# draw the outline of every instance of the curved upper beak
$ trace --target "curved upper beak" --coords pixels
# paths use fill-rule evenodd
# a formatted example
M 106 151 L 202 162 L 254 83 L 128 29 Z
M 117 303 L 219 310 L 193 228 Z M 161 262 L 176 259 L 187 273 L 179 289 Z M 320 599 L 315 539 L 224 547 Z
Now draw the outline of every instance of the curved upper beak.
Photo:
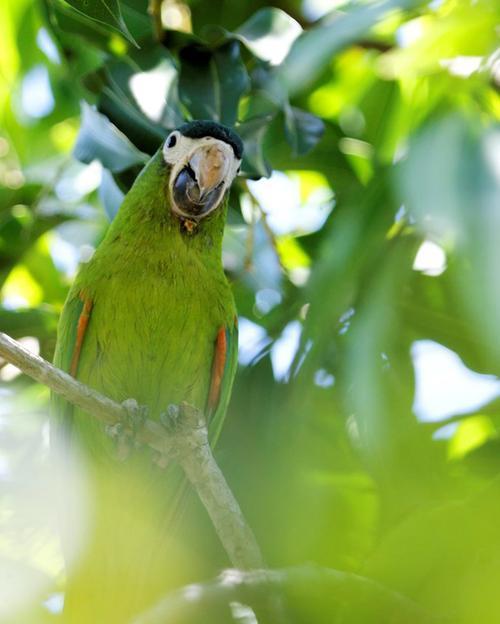
M 194 174 L 200 193 L 199 200 L 202 200 L 224 180 L 229 172 L 230 163 L 226 152 L 216 144 L 211 144 L 199 147 L 194 153 L 190 159 L 189 164 Z

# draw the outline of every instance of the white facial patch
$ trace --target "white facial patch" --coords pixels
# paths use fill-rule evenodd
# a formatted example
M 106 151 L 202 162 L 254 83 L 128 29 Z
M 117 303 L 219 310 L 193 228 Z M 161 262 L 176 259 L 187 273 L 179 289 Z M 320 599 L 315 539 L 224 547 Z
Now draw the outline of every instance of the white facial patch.
M 220 195 L 221 200 L 231 185 L 238 172 L 241 160 L 236 158 L 232 146 L 221 140 L 211 137 L 194 138 L 186 137 L 176 130 L 167 137 L 163 147 L 163 156 L 166 163 L 172 166 L 169 184 L 169 190 L 174 210 L 182 216 L 189 217 L 175 203 L 173 199 L 173 187 L 180 172 L 188 165 L 195 172 L 200 171 L 202 155 L 212 147 L 216 147 L 221 154 L 223 163 L 221 172 L 222 176 L 222 191 Z M 212 212 L 219 205 L 220 201 L 209 211 Z M 206 216 L 207 212 L 201 216 Z

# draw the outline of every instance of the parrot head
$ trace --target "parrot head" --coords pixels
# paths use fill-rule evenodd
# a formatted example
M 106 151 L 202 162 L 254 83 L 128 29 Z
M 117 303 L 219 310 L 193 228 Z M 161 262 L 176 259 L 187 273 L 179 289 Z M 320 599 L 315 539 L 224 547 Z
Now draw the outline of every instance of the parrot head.
M 186 123 L 170 133 L 163 146 L 163 157 L 169 169 L 168 191 L 172 210 L 180 219 L 194 225 L 217 209 L 240 169 L 243 150 L 243 144 L 239 136 L 231 129 L 219 123 L 210 121 L 194 121 Z

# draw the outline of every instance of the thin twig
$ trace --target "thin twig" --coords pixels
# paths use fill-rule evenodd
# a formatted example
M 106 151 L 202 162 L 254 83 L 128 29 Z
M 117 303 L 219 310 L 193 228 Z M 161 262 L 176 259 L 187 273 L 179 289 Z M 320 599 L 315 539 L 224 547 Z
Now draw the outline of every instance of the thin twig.
M 258 206 L 261 216 L 263 226 L 272 246 L 280 267 L 283 272 L 286 272 L 286 269 L 283 263 L 280 252 L 278 247 L 278 243 L 276 237 L 269 224 L 267 215 L 260 205 L 258 203 Z
M 269 224 L 266 212 L 265 212 L 260 204 L 252 193 L 247 183 L 245 181 L 244 187 L 248 195 L 253 206 L 258 212 L 262 221 L 263 227 L 275 254 L 278 262 L 282 271 L 286 274 L 286 269 L 282 261 L 281 255 L 279 251 L 277 239 L 272 229 Z M 255 219 L 252 210 L 252 227 L 254 227 Z
M 250 272 L 253 267 L 253 260 L 255 240 L 255 221 L 254 212 L 252 208 L 251 221 L 248 228 L 247 235 L 245 243 L 245 253 L 243 265 L 245 271 Z
M 245 520 L 240 508 L 214 458 L 208 440 L 208 434 L 204 416 L 199 410 L 184 403 L 180 405 L 179 416 L 168 430 L 160 423 L 143 417 L 133 432 L 136 440 L 165 456 L 178 462 L 195 488 L 212 521 L 231 563 L 238 568 L 249 569 L 264 566 L 262 555 L 251 530 Z M 28 350 L 4 333 L 0 332 L 0 356 L 34 379 L 108 426 L 119 425 L 130 427 L 132 417 L 144 414 L 145 410 L 131 399 L 121 404 L 90 388 Z

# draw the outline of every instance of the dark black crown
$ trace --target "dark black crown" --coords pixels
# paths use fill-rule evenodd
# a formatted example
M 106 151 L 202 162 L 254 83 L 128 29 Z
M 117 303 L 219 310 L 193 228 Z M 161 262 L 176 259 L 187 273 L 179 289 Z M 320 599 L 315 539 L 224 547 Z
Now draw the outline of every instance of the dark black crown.
M 235 156 L 241 160 L 243 153 L 243 142 L 236 132 L 227 126 L 210 120 L 195 120 L 184 124 L 178 128 L 182 135 L 191 138 L 202 138 L 208 136 L 221 140 L 229 144 L 233 149 Z

